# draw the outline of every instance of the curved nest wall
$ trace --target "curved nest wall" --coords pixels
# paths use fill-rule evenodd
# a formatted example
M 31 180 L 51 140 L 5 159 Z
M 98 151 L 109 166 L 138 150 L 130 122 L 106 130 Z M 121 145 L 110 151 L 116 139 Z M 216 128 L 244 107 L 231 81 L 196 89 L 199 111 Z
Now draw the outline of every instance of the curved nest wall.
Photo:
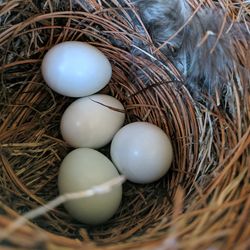
M 25 249 L 134 249 L 233 249 L 246 249 L 249 245 L 250 225 L 248 219 L 250 215 L 249 154 L 250 133 L 249 120 L 249 83 L 235 67 L 234 76 L 224 96 L 206 96 L 201 94 L 199 100 L 192 98 L 180 75 L 168 59 L 152 44 L 150 36 L 140 34 L 142 25 L 136 11 L 129 2 L 122 8 L 117 1 L 61 1 L 13 1 L 1 4 L 0 58 L 1 62 L 0 107 L 0 210 L 1 244 L 6 247 Z M 116 97 L 124 104 L 126 111 L 126 122 L 139 121 L 147 121 L 158 125 L 169 135 L 173 142 L 175 158 L 171 169 L 165 177 L 155 183 L 146 185 L 138 185 L 128 182 L 124 183 L 124 192 L 122 204 L 113 218 L 103 225 L 92 227 L 81 224 L 71 218 L 61 205 L 12 232 L 6 231 L 17 217 L 39 206 L 42 206 L 57 196 L 57 175 L 61 160 L 72 149 L 62 140 L 59 130 L 60 118 L 65 109 L 74 99 L 61 96 L 51 91 L 43 81 L 40 70 L 42 58 L 48 49 L 55 44 L 67 40 L 86 41 L 100 49 L 111 61 L 113 69 L 112 80 L 102 92 Z M 248 24 L 247 6 L 239 6 L 227 1 L 218 1 L 222 6 L 226 6 L 232 16 L 237 16 Z M 151 52 L 144 51 L 135 44 L 139 41 L 147 45 Z M 199 5 L 194 1 L 190 1 L 195 8 Z M 107 154 L 109 149 L 104 148 L 100 150 Z M 206 3 L 212 6 L 216 1 Z

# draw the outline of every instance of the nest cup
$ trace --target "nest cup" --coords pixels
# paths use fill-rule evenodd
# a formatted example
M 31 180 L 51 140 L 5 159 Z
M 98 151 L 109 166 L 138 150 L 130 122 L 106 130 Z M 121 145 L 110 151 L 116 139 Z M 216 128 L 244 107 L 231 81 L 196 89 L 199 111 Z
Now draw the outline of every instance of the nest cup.
M 228 87 L 226 97 L 218 104 L 220 98 L 202 96 L 198 101 L 193 98 L 183 83 L 179 73 L 167 58 L 152 43 L 149 35 L 141 31 L 144 27 L 135 9 L 129 1 L 124 1 L 125 8 L 115 1 L 61 1 L 32 1 L 9 1 L 1 7 L 1 20 L 2 24 L 0 36 L 1 63 L 0 108 L 0 170 L 1 210 L 0 223 L 1 231 L 5 232 L 19 216 L 39 206 L 43 206 L 58 195 L 57 186 L 57 176 L 60 163 L 67 153 L 72 150 L 62 139 L 59 130 L 60 119 L 67 106 L 75 100 L 55 93 L 45 84 L 40 71 L 43 56 L 53 45 L 65 41 L 83 41 L 94 45 L 106 55 L 112 64 L 113 74 L 110 83 L 101 92 L 115 97 L 122 102 L 126 110 L 126 122 L 147 121 L 160 127 L 171 137 L 174 149 L 174 161 L 167 175 L 158 181 L 147 185 L 139 185 L 127 182 L 123 185 L 124 189 L 122 204 L 114 217 L 101 226 L 87 226 L 72 219 L 61 205 L 2 237 L 1 244 L 22 249 L 143 249 L 231 249 L 237 245 L 238 249 L 248 249 L 250 226 L 248 221 L 250 204 L 249 191 L 249 88 L 235 69 L 234 80 Z M 150 48 L 150 52 L 138 47 L 137 44 L 143 44 Z M 108 147 L 99 150 L 108 155 Z M 231 12 L 238 11 L 232 7 Z

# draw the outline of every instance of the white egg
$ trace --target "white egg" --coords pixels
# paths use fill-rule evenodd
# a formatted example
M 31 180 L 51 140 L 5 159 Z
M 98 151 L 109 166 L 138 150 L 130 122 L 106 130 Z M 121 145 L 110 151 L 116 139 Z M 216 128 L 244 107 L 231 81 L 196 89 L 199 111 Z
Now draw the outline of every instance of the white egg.
M 95 47 L 90 45 L 90 44 L 77 41 L 68 41 L 56 45 L 47 52 L 42 63 L 42 75 L 47 84 L 56 92 L 63 95 L 73 97 L 81 97 L 93 94 L 97 92 L 107 85 L 111 78 L 112 72 L 111 64 L 105 55 Z
M 58 182 L 58 186 L 60 194 L 64 194 L 69 193 L 87 190 L 94 186 L 102 184 L 119 176 L 118 172 L 111 161 L 107 157 L 95 150 L 87 148 L 80 148 L 72 151 L 63 160 L 59 170 Z M 67 201 L 64 205 L 66 209 L 72 217 L 84 223 L 93 224 L 93 225 L 103 223 L 113 216 L 119 207 L 122 197 L 122 185 L 117 185 L 112 188 L 110 192 L 93 196 L 91 197 Z
M 118 131 L 114 137 L 111 144 L 111 157 L 113 162 L 121 173 L 126 176 L 128 180 L 137 183 L 149 183 L 154 182 L 166 174 L 172 162 L 173 156 L 173 149 L 170 140 L 163 130 L 152 124 L 145 122 L 135 122 L 125 126 Z
M 60 127 L 62 135 L 64 140 L 74 147 L 80 147 L 99 148 L 109 143 L 112 139 L 115 134 L 120 128 L 123 124 L 125 119 L 124 108 L 120 101 L 115 98 L 111 96 L 100 94 L 90 96 L 81 98 L 73 102 L 65 111 L 62 117 Z

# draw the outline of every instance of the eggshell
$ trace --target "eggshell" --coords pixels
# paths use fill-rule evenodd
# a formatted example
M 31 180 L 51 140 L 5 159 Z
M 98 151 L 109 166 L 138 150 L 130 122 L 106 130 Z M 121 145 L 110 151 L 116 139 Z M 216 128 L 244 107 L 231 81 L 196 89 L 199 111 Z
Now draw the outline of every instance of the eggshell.
M 85 148 L 80 148 L 72 151 L 66 156 L 62 162 L 59 172 L 58 181 L 58 186 L 60 194 L 63 194 L 82 191 L 92 188 L 94 186 L 102 184 L 119 176 L 119 173 L 112 163 L 107 157 L 93 149 Z M 113 216 L 119 207 L 122 197 L 122 185 L 116 185 L 109 192 L 90 197 L 67 201 L 64 205 L 71 216 L 81 222 L 94 225 L 103 223 Z
M 81 98 L 73 102 L 65 111 L 62 117 L 60 126 L 62 135 L 65 141 L 67 141 L 71 146 L 76 147 L 80 147 L 99 148 L 109 143 L 112 139 L 115 134 L 120 128 L 123 124 L 125 119 L 124 108 L 120 101 L 113 97 L 108 95 L 97 94 L 87 97 Z
M 46 54 L 42 62 L 42 75 L 47 84 L 56 92 L 63 95 L 71 97 L 81 97 L 90 95 L 95 93 L 102 89 L 110 81 L 112 73 L 112 68 L 110 63 L 106 56 L 99 50 L 95 47 L 87 43 L 76 41 L 68 41 L 66 42 L 60 43 L 51 48 Z
M 152 124 L 145 122 L 135 122 L 125 126 L 118 131 L 114 137 L 111 144 L 111 157 L 113 162 L 118 169 L 120 173 L 126 176 L 128 180 L 137 183 L 149 183 L 157 180 L 166 174 L 171 164 L 173 157 L 173 151 L 171 141 L 162 129 Z

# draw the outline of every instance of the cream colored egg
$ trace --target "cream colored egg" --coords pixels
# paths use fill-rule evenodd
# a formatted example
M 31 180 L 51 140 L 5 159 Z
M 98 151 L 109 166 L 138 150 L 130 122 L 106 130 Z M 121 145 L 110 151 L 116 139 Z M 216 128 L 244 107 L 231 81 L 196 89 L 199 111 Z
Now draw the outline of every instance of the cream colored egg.
M 125 119 L 124 108 L 120 101 L 111 96 L 101 94 L 98 94 L 82 98 L 75 101 L 67 108 L 62 117 L 60 126 L 62 135 L 64 140 L 74 147 L 80 147 L 99 148 L 109 143 L 112 139 L 115 134 L 123 124 Z
M 119 176 L 119 173 L 112 163 L 106 156 L 95 150 L 87 148 L 81 148 L 71 151 L 64 159 L 59 170 L 58 185 L 60 194 L 72 193 L 73 192 L 83 191 L 97 185 L 102 184 Z M 91 224 L 93 225 L 103 223 L 113 216 L 119 207 L 122 197 L 122 186 L 118 185 L 113 187 L 110 192 L 93 196 L 91 197 L 67 201 L 64 205 L 66 209 L 72 217 L 84 223 Z

